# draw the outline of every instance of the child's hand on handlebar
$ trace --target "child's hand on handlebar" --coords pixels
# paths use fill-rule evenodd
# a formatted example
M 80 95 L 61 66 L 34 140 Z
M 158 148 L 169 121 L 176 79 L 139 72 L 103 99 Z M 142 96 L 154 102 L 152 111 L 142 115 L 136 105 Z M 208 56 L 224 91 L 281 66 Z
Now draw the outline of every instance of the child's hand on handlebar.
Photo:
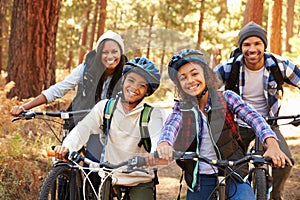
M 59 146 L 55 146 L 54 150 L 55 154 L 55 157 L 58 159 L 62 160 L 67 161 L 65 157 L 68 152 L 69 154 L 69 149 L 67 147 L 58 145 Z
M 157 151 L 159 158 L 171 161 L 171 160 L 175 159 L 173 157 L 174 148 L 171 146 L 170 146 L 168 142 L 163 142 L 159 144 L 158 145 L 156 151 Z

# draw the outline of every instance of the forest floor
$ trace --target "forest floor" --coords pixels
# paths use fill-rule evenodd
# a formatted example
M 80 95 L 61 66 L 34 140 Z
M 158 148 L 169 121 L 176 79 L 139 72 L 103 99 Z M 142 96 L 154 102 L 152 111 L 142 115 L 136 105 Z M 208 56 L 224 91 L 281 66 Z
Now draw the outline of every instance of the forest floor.
M 55 138 L 49 134 L 49 129 L 44 127 L 46 125 L 38 120 L 11 122 L 12 118 L 9 113 L 11 107 L 18 104 L 17 99 L 6 99 L 5 94 L 14 85 L 10 84 L 6 84 L 4 77 L 0 77 L 0 98 L 1 102 L 0 109 L 0 172 L 0 200 L 31 199 L 37 199 L 38 192 L 41 184 L 51 166 L 51 160 L 45 156 L 45 151 L 52 145 Z M 297 128 L 290 125 L 280 126 L 295 158 L 295 164 L 291 175 L 286 184 L 284 195 L 286 200 L 300 200 L 300 186 L 299 182 L 300 176 L 300 127 Z M 159 169 L 159 184 L 157 187 L 157 199 L 168 200 L 172 200 L 177 199 L 179 188 L 179 183 L 181 171 L 174 162 L 169 165 Z M 285 86 L 285 99 L 283 99 L 283 105 L 280 115 L 295 115 L 300 113 L 300 106 L 299 108 L 300 96 L 298 91 Z M 54 104 L 50 104 L 46 106 L 37 108 L 53 111 L 68 105 L 71 99 L 71 95 L 63 99 L 58 101 Z M 183 180 L 183 187 L 181 191 L 181 199 L 185 199 L 186 187 Z

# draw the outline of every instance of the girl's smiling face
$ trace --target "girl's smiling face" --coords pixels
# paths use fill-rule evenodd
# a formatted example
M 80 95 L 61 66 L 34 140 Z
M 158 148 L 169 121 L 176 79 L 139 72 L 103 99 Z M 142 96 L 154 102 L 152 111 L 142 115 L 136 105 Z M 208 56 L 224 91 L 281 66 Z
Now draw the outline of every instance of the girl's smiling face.
M 182 91 L 191 96 L 195 96 L 199 95 L 203 92 L 206 87 L 206 85 L 203 68 L 200 64 L 191 62 L 186 64 L 185 64 L 179 68 L 177 75 Z
M 128 75 L 126 75 L 123 86 L 123 90 L 124 100 L 131 103 L 139 102 L 145 95 L 149 88 L 148 82 L 147 82 L 145 78 L 137 73 L 133 72 L 129 72 Z

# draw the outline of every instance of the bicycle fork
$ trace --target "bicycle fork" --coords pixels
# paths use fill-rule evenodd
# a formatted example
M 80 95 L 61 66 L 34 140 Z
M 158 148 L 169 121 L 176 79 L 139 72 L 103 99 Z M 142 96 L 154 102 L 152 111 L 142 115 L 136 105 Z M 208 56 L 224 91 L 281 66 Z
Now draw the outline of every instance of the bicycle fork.
M 226 185 L 225 176 L 218 176 L 219 192 L 219 198 L 217 199 L 221 200 L 225 200 L 226 198 L 225 199 L 226 195 Z

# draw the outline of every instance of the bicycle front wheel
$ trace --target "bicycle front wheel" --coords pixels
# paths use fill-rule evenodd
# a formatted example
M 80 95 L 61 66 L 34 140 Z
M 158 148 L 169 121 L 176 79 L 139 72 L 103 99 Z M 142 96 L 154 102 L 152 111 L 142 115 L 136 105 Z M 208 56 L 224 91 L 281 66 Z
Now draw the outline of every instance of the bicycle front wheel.
M 266 173 L 264 169 L 258 168 L 253 172 L 253 180 L 252 185 L 254 192 L 255 195 L 257 200 L 266 200 L 268 199 L 267 190 L 267 182 Z
M 79 183 L 78 176 L 74 176 L 77 177 L 74 181 L 72 184 L 71 177 L 72 169 L 67 165 L 59 165 L 53 167 L 48 174 L 41 187 L 38 200 L 47 200 L 45 199 L 54 200 L 67 200 L 72 199 L 77 200 L 82 199 L 82 197 L 80 189 L 81 187 L 77 184 Z M 76 185 L 72 186 L 72 185 L 74 183 Z

